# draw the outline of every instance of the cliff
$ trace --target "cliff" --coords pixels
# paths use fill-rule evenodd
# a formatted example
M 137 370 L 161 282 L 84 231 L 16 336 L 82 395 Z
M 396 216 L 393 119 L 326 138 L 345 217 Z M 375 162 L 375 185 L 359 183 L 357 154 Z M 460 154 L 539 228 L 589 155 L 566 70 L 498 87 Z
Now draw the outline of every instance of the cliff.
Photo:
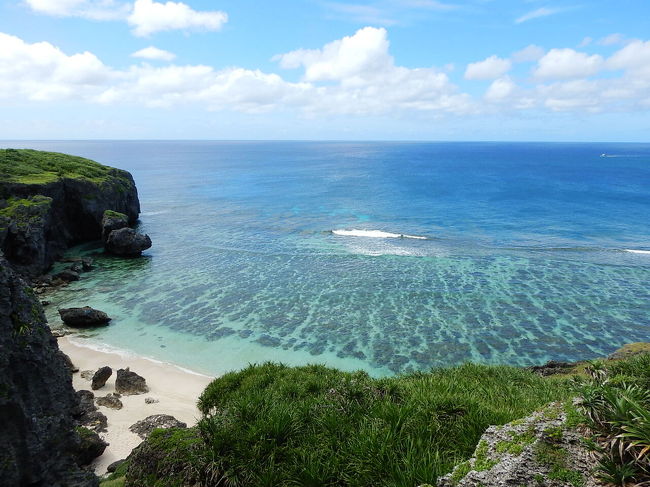
M 0 248 L 9 262 L 22 274 L 29 277 L 35 277 L 45 272 L 67 247 L 76 243 L 100 239 L 102 231 L 101 221 L 105 210 L 113 210 L 127 215 L 130 225 L 136 222 L 140 209 L 136 186 L 129 172 L 105 166 L 87 159 L 63 154 L 30 150 L 0 149 Z
M 77 487 L 98 485 L 94 474 L 78 469 L 73 458 L 79 447 L 79 439 L 75 431 L 71 414 L 78 404 L 72 385 L 71 372 L 48 327 L 41 306 L 32 291 L 8 264 L 0 255 L 0 484 L 9 486 L 58 486 Z

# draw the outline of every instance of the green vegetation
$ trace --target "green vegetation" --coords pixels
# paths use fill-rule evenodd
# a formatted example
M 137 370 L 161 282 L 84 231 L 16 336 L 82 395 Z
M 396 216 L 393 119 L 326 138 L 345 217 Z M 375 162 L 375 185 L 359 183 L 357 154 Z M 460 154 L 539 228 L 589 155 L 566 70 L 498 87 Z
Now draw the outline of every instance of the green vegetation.
M 52 199 L 48 197 L 40 195 L 35 195 L 25 199 L 15 198 L 11 197 L 5 200 L 0 200 L 0 227 L 6 227 L 13 220 L 19 227 L 24 227 L 32 223 L 39 223 L 51 208 Z
M 52 182 L 62 178 L 83 179 L 98 183 L 104 182 L 111 176 L 120 177 L 120 172 L 88 159 L 59 153 L 47 152 L 25 149 L 0 149 L 0 180 L 28 184 L 40 184 Z
M 470 365 L 392 378 L 373 379 L 363 372 L 347 373 L 321 366 L 291 367 L 269 363 L 222 376 L 210 384 L 199 399 L 199 407 L 205 416 L 198 426 L 211 460 L 201 470 L 205 476 L 208 469 L 228 486 L 294 485 L 407 486 L 436 482 L 437 477 L 450 471 L 455 464 L 471 456 L 484 430 L 491 424 L 502 424 L 527 415 L 550 401 L 568 397 L 571 391 L 567 381 L 542 378 L 519 368 Z M 481 450 L 479 445 L 475 469 L 490 469 L 494 462 L 480 456 Z
M 530 429 L 521 433 L 517 433 L 513 431 L 509 432 L 511 439 L 500 441 L 494 446 L 497 453 L 508 453 L 517 456 L 521 454 L 527 445 L 532 444 L 535 440 L 535 433 L 534 429 Z
M 103 217 L 128 221 L 128 216 L 122 213 L 116 211 L 110 210 L 105 210 L 103 216 Z
M 548 479 L 569 483 L 575 487 L 582 487 L 585 481 L 583 475 L 579 472 L 568 468 L 567 461 L 567 451 L 552 442 L 543 441 L 535 445 L 535 450 L 536 460 L 540 463 L 549 467 L 550 471 L 547 475 Z
M 600 464 L 600 475 L 603 480 L 623 486 L 628 482 L 643 484 L 650 482 L 650 355 L 644 354 L 608 365 L 595 361 L 589 369 L 591 380 L 586 383 L 582 389 L 580 406 L 586 416 L 585 423 L 594 433 L 592 447 L 603 455 Z

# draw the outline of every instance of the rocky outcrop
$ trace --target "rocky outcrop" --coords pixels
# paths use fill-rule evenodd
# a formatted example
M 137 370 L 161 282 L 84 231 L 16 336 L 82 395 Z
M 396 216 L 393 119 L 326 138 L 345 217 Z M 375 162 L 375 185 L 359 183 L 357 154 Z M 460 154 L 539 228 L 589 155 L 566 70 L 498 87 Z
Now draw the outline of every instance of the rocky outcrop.
M 187 428 L 187 424 L 178 420 L 171 415 L 161 414 L 156 415 L 152 415 L 144 419 L 137 422 L 128 428 L 129 430 L 144 439 L 148 438 L 152 431 L 156 429 L 183 428 Z
M 129 257 L 139 256 L 143 251 L 151 247 L 152 243 L 149 235 L 137 233 L 133 228 L 120 228 L 122 229 L 112 231 L 109 235 L 105 244 L 106 251 L 115 255 Z
M 102 455 L 108 445 L 108 443 L 101 439 L 99 435 L 96 432 L 83 427 L 78 427 L 76 430 L 80 439 L 80 443 L 76 451 L 76 460 L 78 465 L 83 466 L 89 465 L 94 459 Z
M 594 487 L 603 485 L 595 478 L 596 460 L 583 442 L 583 436 L 576 430 L 566 424 L 566 414 L 561 403 L 550 405 L 526 418 L 501 426 L 490 426 L 483 435 L 471 459 L 456 466 L 452 472 L 438 480 L 438 487 L 493 487 L 514 486 L 576 487 L 574 486 Z
M 73 412 L 73 417 L 79 425 L 97 432 L 105 432 L 107 427 L 107 417 L 99 411 L 94 402 L 94 395 L 91 391 L 85 390 L 81 390 L 76 392 L 78 399 L 78 405 Z
M 92 390 L 97 390 L 104 386 L 109 377 L 112 375 L 112 370 L 109 366 L 104 366 L 97 370 L 93 376 L 91 386 Z
M 129 223 L 129 219 L 125 214 L 110 210 L 106 210 L 103 215 L 102 222 L 102 240 L 105 244 L 111 232 L 124 228 L 128 227 Z
M 123 170 L 107 167 L 86 159 L 61 154 L 27 150 L 0 149 L 0 248 L 11 263 L 22 275 L 34 277 L 44 273 L 68 246 L 84 241 L 99 240 L 102 235 L 102 219 L 106 210 L 114 210 L 127 216 L 129 224 L 135 224 L 140 210 L 136 187 L 131 174 Z M 21 168 L 20 174 L 14 168 Z
M 135 395 L 149 392 L 149 389 L 144 378 L 132 371 L 128 367 L 125 369 L 118 369 L 115 384 L 115 391 L 120 394 L 129 395 Z
M 110 393 L 103 397 L 98 397 L 96 400 L 96 404 L 100 406 L 106 407 L 112 409 L 119 410 L 123 408 L 123 404 L 119 398 L 119 394 Z
M 66 325 L 74 327 L 97 326 L 106 324 L 112 319 L 105 313 L 87 306 L 80 308 L 65 308 L 59 309 L 59 315 Z
M 78 407 L 78 401 L 72 386 L 71 374 L 66 361 L 48 327 L 40 304 L 29 287 L 11 268 L 5 259 L 0 255 L 0 484 L 15 486 L 96 486 L 97 481 L 93 474 L 80 470 L 76 465 L 75 456 L 80 440 L 75 430 L 71 412 Z

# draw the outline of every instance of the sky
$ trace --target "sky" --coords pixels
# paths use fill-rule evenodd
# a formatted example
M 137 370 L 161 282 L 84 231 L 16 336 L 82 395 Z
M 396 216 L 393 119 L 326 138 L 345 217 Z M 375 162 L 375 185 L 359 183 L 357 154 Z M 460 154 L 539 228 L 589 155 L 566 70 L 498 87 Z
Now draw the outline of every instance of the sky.
M 377 0 L 348 2 L 340 0 L 182 0 L 0 0 L 0 139 L 414 140 L 581 141 L 650 142 L 650 0 Z

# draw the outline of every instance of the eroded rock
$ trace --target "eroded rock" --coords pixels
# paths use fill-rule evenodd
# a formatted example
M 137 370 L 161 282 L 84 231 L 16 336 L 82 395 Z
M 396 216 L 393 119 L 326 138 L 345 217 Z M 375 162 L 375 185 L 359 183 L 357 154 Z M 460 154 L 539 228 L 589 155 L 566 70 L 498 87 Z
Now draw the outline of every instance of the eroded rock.
M 98 397 L 95 401 L 97 405 L 107 407 L 111 409 L 119 410 L 123 408 L 123 404 L 119 398 L 120 396 L 116 394 L 110 393 L 103 397 Z
M 146 418 L 137 422 L 129 428 L 129 430 L 144 439 L 148 438 L 152 431 L 159 428 L 163 429 L 174 428 L 187 428 L 187 424 L 178 420 L 171 415 L 159 414 L 149 416 Z
M 117 230 L 128 227 L 129 223 L 129 219 L 128 216 L 122 213 L 110 210 L 106 210 L 103 215 L 101 224 L 102 226 L 102 241 L 106 243 L 111 232 Z
M 142 377 L 128 368 L 124 369 L 118 369 L 115 384 L 115 389 L 119 394 L 130 395 L 135 395 L 149 392 L 149 388 L 146 384 L 146 380 Z
M 150 237 L 145 234 L 140 234 L 131 228 L 120 228 L 122 229 L 112 231 L 109 235 L 106 241 L 105 246 L 106 251 L 115 255 L 122 256 L 138 256 L 143 251 L 151 247 L 152 243 Z
M 104 366 L 97 370 L 93 376 L 92 381 L 91 388 L 94 390 L 101 389 L 99 388 L 103 387 L 112 374 L 112 370 L 109 366 Z
M 79 445 L 75 452 L 76 461 L 79 466 L 89 465 L 94 459 L 102 455 L 108 445 L 104 440 L 102 440 L 96 432 L 84 427 L 78 427 L 76 430 L 80 440 Z
M 106 313 L 87 306 L 80 308 L 67 308 L 59 309 L 59 315 L 66 325 L 75 327 L 96 326 L 107 324 L 111 319 Z

